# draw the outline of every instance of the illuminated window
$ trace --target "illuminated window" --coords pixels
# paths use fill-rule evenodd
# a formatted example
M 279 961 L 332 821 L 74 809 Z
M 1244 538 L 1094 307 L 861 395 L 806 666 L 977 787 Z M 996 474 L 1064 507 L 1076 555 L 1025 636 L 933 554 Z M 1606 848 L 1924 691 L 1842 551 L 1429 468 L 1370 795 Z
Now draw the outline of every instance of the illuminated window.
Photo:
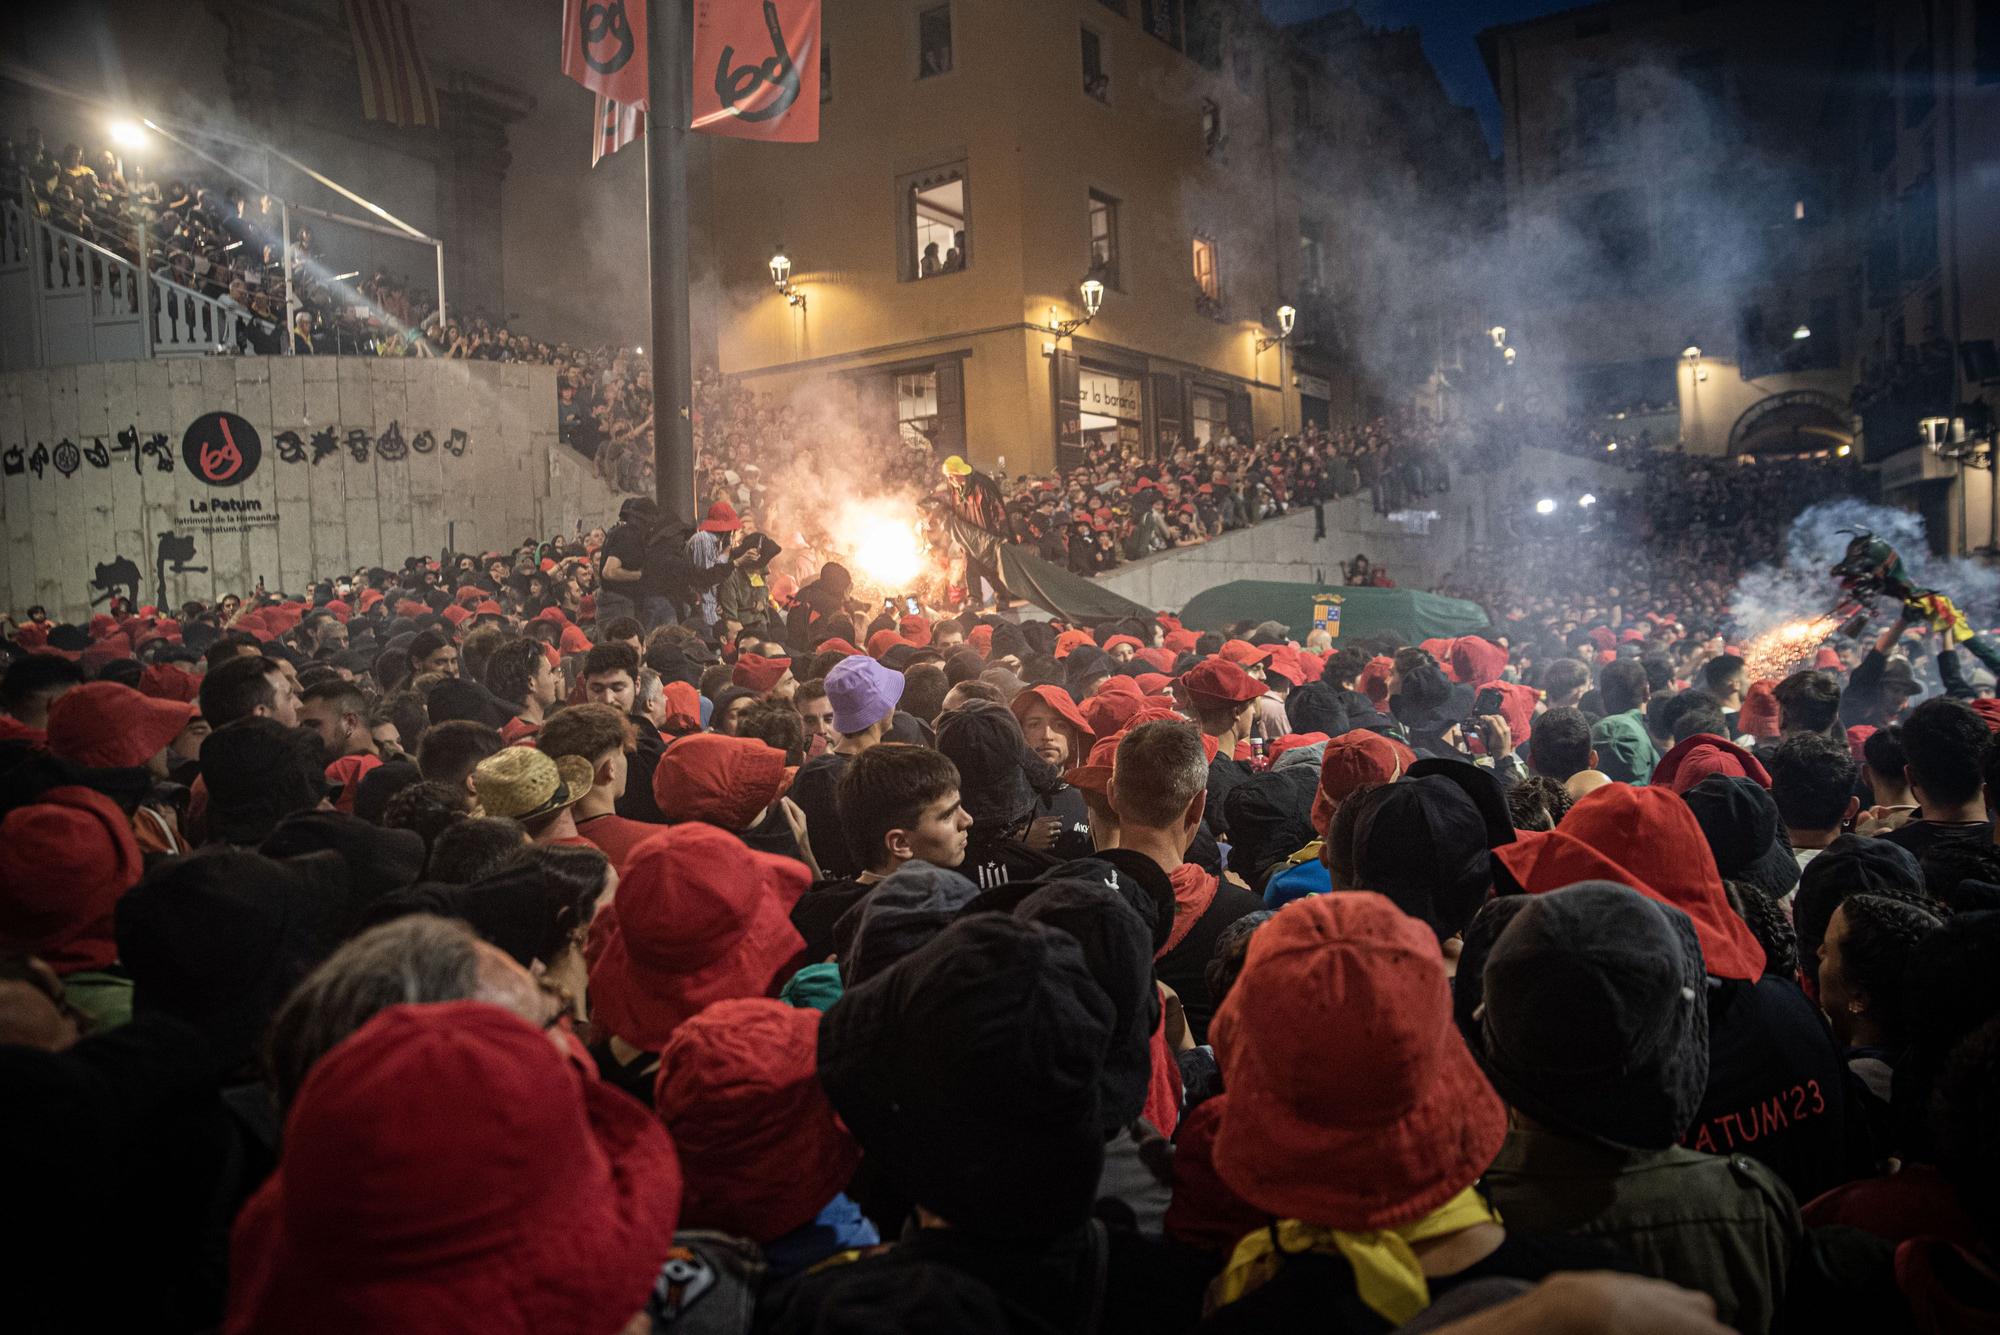
M 905 280 L 922 279 L 960 271 L 970 263 L 968 197 L 964 164 L 952 164 L 901 178 L 899 193 L 905 204 L 899 222 L 901 259 L 899 276 Z
M 1200 298 L 1209 303 L 1220 302 L 1220 287 L 1218 257 L 1216 244 L 1212 239 L 1196 236 L 1192 243 L 1192 272 Z
M 1100 34 L 1085 26 L 1080 31 L 1082 75 L 1082 86 L 1086 94 L 1100 101 L 1110 102 L 1110 78 L 1104 62 L 1103 42 Z

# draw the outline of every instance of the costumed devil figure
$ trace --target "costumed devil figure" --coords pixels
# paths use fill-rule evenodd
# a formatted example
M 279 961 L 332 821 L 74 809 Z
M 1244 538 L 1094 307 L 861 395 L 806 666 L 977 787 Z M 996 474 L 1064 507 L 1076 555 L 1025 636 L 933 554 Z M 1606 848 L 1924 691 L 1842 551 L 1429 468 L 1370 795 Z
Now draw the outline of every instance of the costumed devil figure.
M 1966 615 L 1943 592 L 1915 585 L 1899 553 L 1887 542 L 1864 529 L 1840 530 L 1854 534 L 1841 559 L 1829 572 L 1839 580 L 1844 594 L 1835 614 L 1844 617 L 1839 633 L 1856 638 L 1873 615 L 1875 599 L 1886 595 L 1900 602 L 1906 621 L 1921 623 L 1964 647 L 1996 674 L 2000 674 L 2000 649 L 1984 636 L 1975 633 Z

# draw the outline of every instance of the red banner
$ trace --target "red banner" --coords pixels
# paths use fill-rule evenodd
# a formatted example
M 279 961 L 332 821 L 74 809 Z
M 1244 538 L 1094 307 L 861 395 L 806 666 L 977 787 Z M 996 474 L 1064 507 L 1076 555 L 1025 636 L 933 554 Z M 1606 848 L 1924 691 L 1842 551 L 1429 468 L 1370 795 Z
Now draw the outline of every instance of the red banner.
M 820 84 L 820 0 L 695 0 L 693 47 L 693 130 L 716 135 L 784 142 L 815 142 L 819 136 Z
M 644 108 L 648 103 L 647 0 L 563 0 L 562 66 L 564 74 L 600 96 L 621 104 Z

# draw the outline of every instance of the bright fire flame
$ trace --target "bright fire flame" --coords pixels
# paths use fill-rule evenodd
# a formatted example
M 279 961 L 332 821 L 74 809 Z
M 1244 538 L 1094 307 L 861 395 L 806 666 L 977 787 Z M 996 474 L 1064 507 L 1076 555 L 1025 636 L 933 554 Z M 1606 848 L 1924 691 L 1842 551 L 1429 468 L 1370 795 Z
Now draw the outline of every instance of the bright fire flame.
M 1839 621 L 1836 617 L 1827 615 L 1784 624 L 1760 635 L 1747 646 L 1745 654 L 1747 674 L 1752 681 L 1783 677 L 1798 664 L 1811 658 L 1821 643 L 1832 633 Z
M 853 502 L 844 507 L 836 530 L 850 546 L 854 572 L 863 582 L 871 583 L 892 594 L 910 591 L 925 567 L 925 550 L 920 540 L 916 516 L 892 502 Z

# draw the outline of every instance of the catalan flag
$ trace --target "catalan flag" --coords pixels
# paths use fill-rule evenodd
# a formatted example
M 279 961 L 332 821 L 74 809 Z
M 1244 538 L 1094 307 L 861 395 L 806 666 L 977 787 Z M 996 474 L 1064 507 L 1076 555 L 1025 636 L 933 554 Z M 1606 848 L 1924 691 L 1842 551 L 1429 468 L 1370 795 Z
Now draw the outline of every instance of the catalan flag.
M 359 74 L 364 118 L 394 125 L 439 126 L 438 97 L 416 40 L 406 0 L 344 0 Z

